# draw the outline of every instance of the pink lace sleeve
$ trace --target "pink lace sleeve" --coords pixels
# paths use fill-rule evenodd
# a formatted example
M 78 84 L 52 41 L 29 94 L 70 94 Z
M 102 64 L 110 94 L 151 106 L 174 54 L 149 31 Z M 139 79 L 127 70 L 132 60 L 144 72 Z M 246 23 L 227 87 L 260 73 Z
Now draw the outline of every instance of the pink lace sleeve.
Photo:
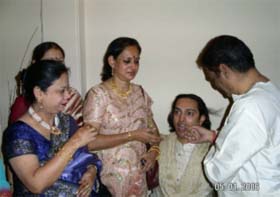
M 103 89 L 96 87 L 98 88 L 93 87 L 95 88 L 91 88 L 88 92 L 85 99 L 83 109 L 83 118 L 85 123 L 91 123 L 93 122 L 102 123 L 103 118 L 106 111 L 106 97 Z

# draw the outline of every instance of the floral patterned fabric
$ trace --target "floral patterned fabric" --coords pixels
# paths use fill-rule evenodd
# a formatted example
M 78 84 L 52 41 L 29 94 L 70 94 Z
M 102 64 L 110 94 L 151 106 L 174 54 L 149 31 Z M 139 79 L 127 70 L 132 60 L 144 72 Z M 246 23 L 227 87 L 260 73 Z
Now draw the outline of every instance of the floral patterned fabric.
M 11 158 L 27 154 L 34 154 L 37 156 L 41 166 L 42 166 L 55 155 L 58 150 L 62 147 L 76 130 L 77 126 L 74 119 L 68 115 L 61 113 L 59 115 L 59 129 L 63 132 L 59 135 L 51 135 L 50 141 L 27 124 L 21 121 L 18 121 L 11 125 L 4 133 L 4 154 L 7 161 Z M 14 173 L 13 175 L 14 183 L 14 196 L 63 196 L 67 197 L 76 196 L 76 193 L 79 186 L 78 182 L 86 170 L 88 165 L 92 164 L 96 166 L 99 174 L 101 170 L 101 162 L 96 155 L 90 154 L 84 146 L 76 151 L 71 160 L 64 170 L 60 178 L 52 186 L 48 188 L 41 194 L 36 195 L 31 193 L 23 184 Z M 98 182 L 96 179 L 95 184 L 95 190 L 92 191 L 92 196 L 96 196 Z
M 99 133 L 106 135 L 118 134 L 142 128 L 146 128 L 148 123 L 148 117 L 152 117 L 151 106 L 152 102 L 151 99 L 145 91 L 138 85 L 132 84 L 131 92 L 127 98 L 123 98 L 118 95 L 109 87 L 108 87 L 103 83 L 90 89 L 86 97 L 84 105 L 83 115 L 85 123 L 97 123 L 101 125 Z M 141 166 L 140 161 L 141 157 L 146 151 L 146 145 L 137 141 L 133 141 L 128 143 L 112 148 L 99 151 L 98 154 L 103 164 L 103 169 L 101 173 L 101 180 L 107 187 L 113 196 L 121 197 L 128 196 L 146 196 L 147 192 L 147 186 L 145 177 L 145 173 L 141 171 Z

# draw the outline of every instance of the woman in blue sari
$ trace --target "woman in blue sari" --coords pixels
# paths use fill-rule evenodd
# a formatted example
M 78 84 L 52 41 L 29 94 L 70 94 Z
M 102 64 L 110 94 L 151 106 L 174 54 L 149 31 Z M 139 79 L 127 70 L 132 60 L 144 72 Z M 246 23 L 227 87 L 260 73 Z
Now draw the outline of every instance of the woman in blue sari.
M 4 134 L 4 155 L 12 170 L 14 182 L 14 196 L 97 196 L 98 184 L 98 179 L 101 168 L 101 163 L 97 156 L 88 152 L 86 146 L 89 142 L 95 139 L 96 133 L 93 127 L 87 126 L 78 129 L 75 121 L 71 116 L 61 113 L 63 110 L 69 98 L 69 93 L 68 70 L 63 63 L 49 60 L 38 62 L 28 67 L 24 85 L 26 97 L 31 104 L 28 110 L 19 120 L 8 127 Z

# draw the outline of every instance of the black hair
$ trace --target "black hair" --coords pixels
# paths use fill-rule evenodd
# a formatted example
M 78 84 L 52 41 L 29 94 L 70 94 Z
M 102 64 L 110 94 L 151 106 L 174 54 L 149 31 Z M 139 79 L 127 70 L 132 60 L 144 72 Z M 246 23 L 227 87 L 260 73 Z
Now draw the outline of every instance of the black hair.
M 111 55 L 115 59 L 121 54 L 126 47 L 132 46 L 136 46 L 139 52 L 140 55 L 141 53 L 141 47 L 136 39 L 127 37 L 119 37 L 111 42 L 108 47 L 103 58 L 103 66 L 101 76 L 101 80 L 104 81 L 112 77 L 112 69 L 108 62 L 108 59 Z
M 36 86 L 40 88 L 42 91 L 46 92 L 49 86 L 51 86 L 55 80 L 59 79 L 62 74 L 64 73 L 68 73 L 68 69 L 63 63 L 59 61 L 49 60 L 42 60 L 30 65 L 27 69 L 26 72 L 23 85 L 24 87 L 24 95 L 25 97 L 31 104 L 35 102 L 36 99 L 34 94 L 33 91 Z
M 199 112 L 199 116 L 205 115 L 205 119 L 203 123 L 202 122 L 202 127 L 207 128 L 205 129 L 210 129 L 211 127 L 211 122 L 209 116 L 209 111 L 204 101 L 198 96 L 194 94 L 180 94 L 178 95 L 177 95 L 172 103 L 171 108 L 171 110 L 169 114 L 167 119 L 169 124 L 170 132 L 174 132 L 175 131 L 175 127 L 173 122 L 174 118 L 174 113 L 177 101 L 180 99 L 185 98 L 191 99 L 197 102 Z
M 200 68 L 205 68 L 216 73 L 220 73 L 219 68 L 219 64 L 225 64 L 231 69 L 242 73 L 247 72 L 250 68 L 254 68 L 255 66 L 254 58 L 252 53 L 248 47 L 244 42 L 237 38 L 233 36 L 227 35 L 221 35 L 210 40 L 203 49 L 199 55 L 197 59 L 197 63 Z
M 65 58 L 65 54 L 64 51 L 61 46 L 60 47 L 57 43 L 53 42 L 44 42 L 38 45 L 34 48 L 32 58 L 32 62 L 34 62 L 34 63 L 41 60 L 47 51 L 51 49 L 57 49 L 62 53 L 63 57 L 64 58 Z

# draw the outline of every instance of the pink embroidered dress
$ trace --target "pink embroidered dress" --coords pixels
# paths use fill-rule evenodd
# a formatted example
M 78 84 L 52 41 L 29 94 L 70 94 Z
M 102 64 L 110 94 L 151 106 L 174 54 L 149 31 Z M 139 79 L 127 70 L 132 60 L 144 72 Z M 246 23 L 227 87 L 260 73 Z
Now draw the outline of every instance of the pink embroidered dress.
M 123 133 L 141 128 L 147 128 L 148 117 L 152 117 L 151 105 L 152 101 L 146 92 L 138 85 L 132 83 L 131 92 L 127 98 L 122 98 L 113 91 L 112 88 L 102 83 L 90 89 L 85 99 L 83 114 L 84 122 L 93 122 L 98 123 L 101 125 L 99 133 L 102 134 L 107 135 Z M 147 187 L 145 173 L 141 171 L 141 167 L 140 160 L 142 155 L 146 152 L 146 148 L 145 144 L 137 141 L 132 141 L 113 148 L 101 150 L 98 154 L 103 164 L 103 168 L 101 174 L 101 180 L 107 187 L 113 196 L 121 197 L 136 196 L 147 196 Z

